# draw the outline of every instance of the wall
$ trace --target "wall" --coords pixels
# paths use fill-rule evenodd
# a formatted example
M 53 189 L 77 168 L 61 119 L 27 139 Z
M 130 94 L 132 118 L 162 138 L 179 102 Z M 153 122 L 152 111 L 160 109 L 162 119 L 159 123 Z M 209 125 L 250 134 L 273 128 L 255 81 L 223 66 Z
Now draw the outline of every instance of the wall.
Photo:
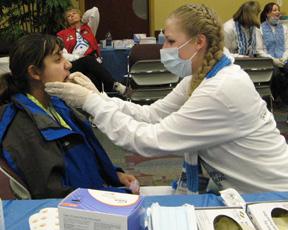
M 213 8 L 220 16 L 223 22 L 228 21 L 237 10 L 243 3 L 248 0 L 203 0 L 199 1 L 191 0 L 149 0 L 150 8 L 149 14 L 150 18 L 150 32 L 151 36 L 154 36 L 154 31 L 159 30 L 164 28 L 166 18 L 172 11 L 184 4 L 193 3 L 193 2 L 198 3 L 200 2 L 208 6 Z M 281 11 L 282 15 L 288 16 L 288 1 L 284 0 L 275 0 L 276 3 L 282 2 Z M 84 13 L 85 5 L 85 0 L 72 0 L 74 6 L 74 3 L 78 7 L 80 4 L 80 10 Z M 267 3 L 273 2 L 273 0 L 259 0 L 261 6 L 261 11 Z
M 213 8 L 220 16 L 223 22 L 228 21 L 241 5 L 248 0 L 203 0 L 199 1 L 191 0 L 150 0 L 151 7 L 154 13 L 150 20 L 150 32 L 153 36 L 155 30 L 159 30 L 164 28 L 166 18 L 171 12 L 182 5 L 190 3 L 202 3 L 208 6 Z M 281 0 L 282 4 L 281 9 L 282 15 L 288 15 L 288 1 L 284 0 Z M 278 3 L 280 1 L 278 0 L 273 1 L 269 0 L 258 0 L 261 6 L 261 11 L 267 3 L 274 2 Z

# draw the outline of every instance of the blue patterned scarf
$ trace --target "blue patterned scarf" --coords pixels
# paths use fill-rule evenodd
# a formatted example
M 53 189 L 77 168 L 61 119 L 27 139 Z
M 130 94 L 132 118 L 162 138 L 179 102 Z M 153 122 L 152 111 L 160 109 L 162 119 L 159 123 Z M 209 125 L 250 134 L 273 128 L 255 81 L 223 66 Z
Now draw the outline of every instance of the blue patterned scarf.
M 200 165 L 198 161 L 198 153 L 196 152 L 186 153 L 185 152 L 184 159 L 183 167 L 182 172 L 179 181 L 172 182 L 172 186 L 175 190 L 178 185 L 178 191 L 179 191 L 183 194 L 187 193 L 188 194 L 196 194 L 198 193 L 199 185 L 199 171 L 201 174 L 201 169 Z M 210 72 L 206 75 L 206 79 L 209 79 L 213 77 L 223 68 L 232 64 L 231 60 L 225 55 L 223 55 L 221 59 L 216 63 Z
M 284 32 L 283 25 L 281 24 L 276 25 L 276 29 L 275 34 L 274 34 L 270 25 L 268 21 L 267 20 L 261 24 L 261 26 L 263 34 L 265 41 L 268 54 L 275 58 L 281 58 L 283 57 L 284 49 L 285 49 Z
M 245 55 L 252 56 L 255 54 L 256 40 L 256 35 L 255 30 L 253 26 L 250 27 L 250 38 L 248 38 L 243 30 L 244 30 L 243 26 L 237 21 L 235 21 L 236 32 L 237 32 L 239 54 L 241 55 Z

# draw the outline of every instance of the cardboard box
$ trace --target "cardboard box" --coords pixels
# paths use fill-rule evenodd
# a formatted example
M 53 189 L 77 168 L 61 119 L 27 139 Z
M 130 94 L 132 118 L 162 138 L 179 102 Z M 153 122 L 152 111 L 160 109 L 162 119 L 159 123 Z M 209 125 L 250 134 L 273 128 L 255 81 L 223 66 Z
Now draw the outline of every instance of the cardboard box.
M 134 34 L 133 38 L 135 43 L 139 43 L 139 42 L 141 38 L 145 38 L 146 36 L 146 34 Z
M 255 228 L 245 211 L 242 207 L 213 207 L 209 208 L 196 208 L 195 211 L 198 228 L 198 230 L 215 230 L 214 225 L 218 222 L 220 218 L 225 216 L 226 217 L 233 220 L 243 229 L 241 230 L 255 230 Z
M 156 44 L 156 38 L 154 37 L 143 37 L 145 38 L 141 38 L 139 42 L 139 44 Z
M 279 201 L 275 202 L 268 202 L 248 203 L 247 206 L 247 212 L 250 218 L 254 224 L 258 229 L 265 230 L 278 230 L 278 229 L 272 218 L 273 217 L 278 217 L 282 214 L 287 214 L 288 212 L 288 201 L 282 201 L 284 202 Z
M 145 210 L 143 206 L 144 198 L 143 196 L 105 191 L 79 188 L 66 197 L 62 201 L 58 206 L 60 229 L 81 229 L 102 230 L 106 229 L 113 230 L 139 230 L 144 227 L 144 212 Z
M 114 39 L 113 44 L 114 49 L 125 49 L 125 47 L 126 49 L 125 44 L 123 40 L 115 40 Z

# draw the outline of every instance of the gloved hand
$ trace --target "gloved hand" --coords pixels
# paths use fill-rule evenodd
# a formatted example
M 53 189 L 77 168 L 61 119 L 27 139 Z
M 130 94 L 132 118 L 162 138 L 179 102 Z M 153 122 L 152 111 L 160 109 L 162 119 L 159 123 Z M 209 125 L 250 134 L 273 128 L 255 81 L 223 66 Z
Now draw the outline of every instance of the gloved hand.
M 93 92 L 98 94 L 99 95 L 103 97 L 107 97 L 107 96 L 99 92 L 98 90 L 92 81 L 86 76 L 80 72 L 75 72 L 71 74 L 70 74 L 67 80 L 67 82 L 77 83 L 77 84 L 81 85 L 86 88 L 93 91 Z
M 284 63 L 281 61 L 279 60 L 281 59 L 273 58 L 273 61 L 274 65 L 275 65 L 280 68 L 283 68 L 284 67 Z
M 280 60 L 283 64 L 283 67 L 287 61 L 287 59 L 285 58 L 280 58 Z
M 45 90 L 49 95 L 61 98 L 63 100 L 69 105 L 73 107 L 82 108 L 86 101 L 93 93 L 93 91 L 86 88 L 80 85 L 72 83 L 66 82 L 67 83 L 59 82 L 49 82 L 45 84 Z

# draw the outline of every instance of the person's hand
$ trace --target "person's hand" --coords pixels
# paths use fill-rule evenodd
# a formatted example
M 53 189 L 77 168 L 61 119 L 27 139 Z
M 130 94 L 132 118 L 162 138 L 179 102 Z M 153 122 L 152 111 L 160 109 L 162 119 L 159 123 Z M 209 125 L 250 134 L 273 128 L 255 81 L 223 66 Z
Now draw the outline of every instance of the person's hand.
M 67 82 L 75 83 L 79 84 L 88 89 L 91 90 L 96 93 L 99 93 L 98 89 L 96 87 L 90 79 L 86 76 L 80 72 L 75 72 L 71 74 L 70 74 L 67 79 Z
M 287 61 L 287 59 L 285 58 L 280 58 L 280 60 L 283 64 L 283 67 Z
M 284 67 L 284 63 L 279 59 L 275 58 L 273 58 L 273 61 L 274 65 L 275 65 L 280 68 L 283 68 Z
M 124 186 L 125 184 L 125 187 L 129 188 L 132 181 L 137 181 L 139 184 L 139 181 L 132 175 L 127 174 L 120 172 L 116 172 L 120 181 Z M 133 194 L 139 194 L 139 191 L 133 191 Z
M 49 82 L 45 84 L 45 90 L 49 95 L 61 98 L 63 100 L 69 105 L 73 107 L 82 108 L 86 101 L 93 92 L 93 91 L 86 88 L 80 85 L 72 83 L 66 82 L 67 83 L 59 82 Z
M 86 88 L 93 91 L 93 92 L 98 94 L 99 95 L 103 97 L 108 97 L 102 93 L 100 93 L 92 81 L 86 76 L 80 72 L 75 72 L 71 74 L 70 74 L 67 80 L 67 82 L 77 83 L 77 84 L 81 85 Z

